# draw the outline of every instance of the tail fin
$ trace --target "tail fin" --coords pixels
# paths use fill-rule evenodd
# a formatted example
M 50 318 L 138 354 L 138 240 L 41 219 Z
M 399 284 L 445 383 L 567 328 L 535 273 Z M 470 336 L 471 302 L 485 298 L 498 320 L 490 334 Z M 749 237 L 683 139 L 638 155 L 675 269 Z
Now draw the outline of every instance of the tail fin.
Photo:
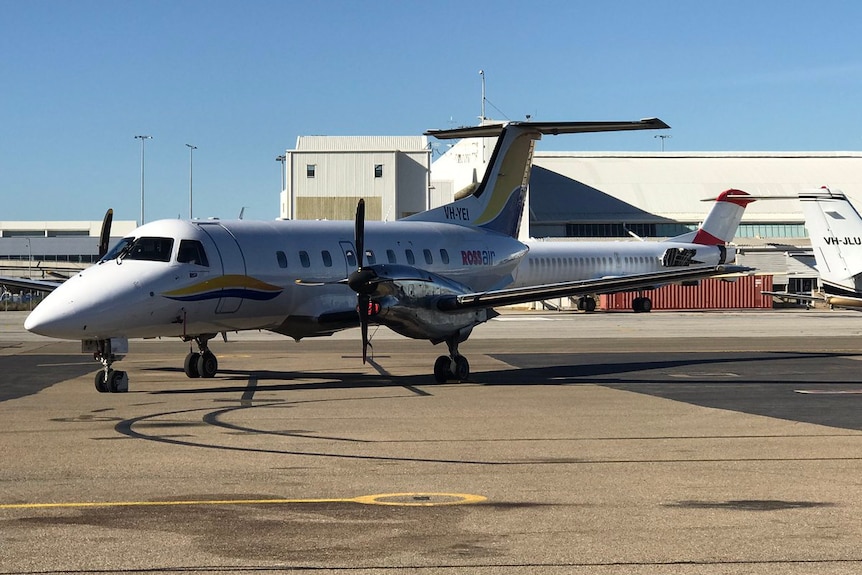
M 663 121 L 654 118 L 633 122 L 518 122 L 445 130 L 433 130 L 425 133 L 441 139 L 450 139 L 468 137 L 499 137 L 482 180 L 473 193 L 469 196 L 446 205 L 407 217 L 407 220 L 455 223 L 467 226 L 478 227 L 514 237 L 518 234 L 530 174 L 535 143 L 544 134 L 576 133 L 669 128 Z
M 829 295 L 859 297 L 862 290 L 862 233 L 862 218 L 843 193 L 837 190 L 832 191 L 825 187 L 817 190 L 807 190 L 799 194 L 808 231 L 824 291 Z
M 735 189 L 730 189 L 723 192 L 716 198 L 712 208 L 698 230 L 669 239 L 670 242 L 691 243 L 706 245 L 723 245 L 731 241 L 736 233 L 746 206 L 754 201 L 746 192 Z

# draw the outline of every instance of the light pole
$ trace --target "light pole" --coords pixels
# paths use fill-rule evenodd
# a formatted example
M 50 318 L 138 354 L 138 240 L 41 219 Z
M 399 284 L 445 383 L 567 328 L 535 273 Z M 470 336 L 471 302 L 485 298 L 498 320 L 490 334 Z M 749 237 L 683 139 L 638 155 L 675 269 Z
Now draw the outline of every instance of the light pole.
M 193 151 L 198 148 L 193 145 L 189 144 L 185 144 L 189 149 L 189 217 L 190 221 L 193 217 L 193 156 L 192 158 Z
M 280 155 L 276 157 L 276 161 L 281 162 L 281 190 L 284 191 L 285 189 L 285 169 L 286 155 Z
M 140 207 L 141 225 L 145 224 L 145 218 L 144 189 L 144 158 L 145 154 L 144 149 L 145 140 L 153 138 L 149 135 L 137 135 L 133 138 L 141 140 L 141 194 Z
M 665 150 L 665 140 L 672 137 L 673 136 L 665 134 L 663 135 L 655 135 L 654 138 L 657 138 L 661 140 L 661 151 L 664 152 Z
M 31 239 L 29 238 L 25 238 L 27 242 L 28 250 L 28 278 L 32 280 L 32 256 L 31 243 Z

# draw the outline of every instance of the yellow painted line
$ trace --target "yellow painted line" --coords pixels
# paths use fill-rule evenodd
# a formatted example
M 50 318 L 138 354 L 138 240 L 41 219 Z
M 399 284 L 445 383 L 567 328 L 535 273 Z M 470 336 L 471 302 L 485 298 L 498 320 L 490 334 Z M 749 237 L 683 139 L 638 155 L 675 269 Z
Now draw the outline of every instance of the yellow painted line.
M 478 495 L 442 493 L 394 493 L 388 494 L 369 495 L 350 498 L 264 499 L 191 500 L 161 501 L 76 502 L 34 503 L 0 504 L 0 510 L 31 509 L 92 508 L 125 507 L 188 506 L 236 505 L 278 505 L 334 503 L 351 503 L 371 505 L 410 506 L 433 506 L 471 504 L 480 503 L 488 499 Z

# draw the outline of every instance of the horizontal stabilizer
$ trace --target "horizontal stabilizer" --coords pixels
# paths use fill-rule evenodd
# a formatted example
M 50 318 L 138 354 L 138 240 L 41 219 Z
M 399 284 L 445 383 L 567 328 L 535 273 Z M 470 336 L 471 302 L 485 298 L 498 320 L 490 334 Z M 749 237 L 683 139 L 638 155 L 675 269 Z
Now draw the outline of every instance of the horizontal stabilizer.
M 671 127 L 658 118 L 650 118 L 636 121 L 574 122 L 512 122 L 470 127 L 466 127 L 444 130 L 428 130 L 424 134 L 440 139 L 456 139 L 474 137 L 498 137 L 505 126 L 518 126 L 524 129 L 548 135 L 603 132 L 634 130 L 659 129 L 667 129 Z

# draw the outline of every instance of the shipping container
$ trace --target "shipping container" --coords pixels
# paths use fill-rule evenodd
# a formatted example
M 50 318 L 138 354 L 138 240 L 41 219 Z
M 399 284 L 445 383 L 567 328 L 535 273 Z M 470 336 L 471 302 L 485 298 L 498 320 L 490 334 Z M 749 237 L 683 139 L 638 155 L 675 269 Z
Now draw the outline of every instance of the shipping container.
M 772 275 L 752 275 L 735 278 L 733 282 L 714 278 L 700 280 L 699 285 L 668 285 L 652 290 L 646 290 L 640 293 L 630 292 L 602 295 L 600 299 L 600 308 L 607 310 L 631 310 L 634 298 L 640 295 L 651 298 L 653 310 L 747 309 L 773 308 L 773 298 L 760 292 L 772 290 Z

